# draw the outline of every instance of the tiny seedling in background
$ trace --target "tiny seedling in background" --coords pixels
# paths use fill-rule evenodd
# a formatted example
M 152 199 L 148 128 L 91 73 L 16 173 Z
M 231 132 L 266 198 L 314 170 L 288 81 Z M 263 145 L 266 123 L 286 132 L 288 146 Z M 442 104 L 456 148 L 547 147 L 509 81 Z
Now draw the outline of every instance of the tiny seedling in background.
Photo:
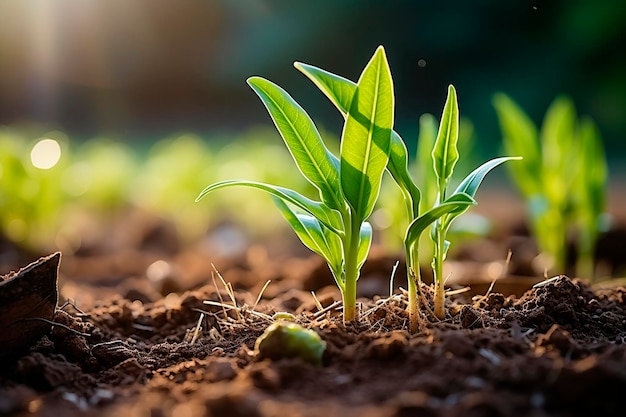
M 260 98 L 266 107 L 301 173 L 318 190 L 320 201 L 310 199 L 290 189 L 246 180 L 229 180 L 216 183 L 204 189 L 197 198 L 198 201 L 214 190 L 225 187 L 242 185 L 259 189 L 272 194 L 278 207 L 290 225 L 304 244 L 325 259 L 342 294 L 344 307 L 344 320 L 348 322 L 357 318 L 356 301 L 356 285 L 360 270 L 368 255 L 372 237 L 372 228 L 366 220 L 372 212 L 379 193 L 382 176 L 389 158 L 394 112 L 394 98 L 391 74 L 383 47 L 379 47 L 363 71 L 356 86 L 348 98 L 347 114 L 342 133 L 339 159 L 330 152 L 322 140 L 318 130 L 308 115 L 286 91 L 271 82 L 259 77 L 249 78 L 248 83 Z
M 512 179 L 526 200 L 532 231 L 541 253 L 547 256 L 548 261 L 545 267 L 552 273 L 565 273 L 568 237 L 571 232 L 576 237 L 577 249 L 576 275 L 593 279 L 595 245 L 599 234 L 606 201 L 607 165 L 599 133 L 593 121 L 587 118 L 577 119 L 574 105 L 570 99 L 563 97 L 556 98 L 547 111 L 540 131 L 520 107 L 506 95 L 499 94 L 493 99 L 500 123 L 505 151 L 523 155 L 525 162 L 509 166 Z

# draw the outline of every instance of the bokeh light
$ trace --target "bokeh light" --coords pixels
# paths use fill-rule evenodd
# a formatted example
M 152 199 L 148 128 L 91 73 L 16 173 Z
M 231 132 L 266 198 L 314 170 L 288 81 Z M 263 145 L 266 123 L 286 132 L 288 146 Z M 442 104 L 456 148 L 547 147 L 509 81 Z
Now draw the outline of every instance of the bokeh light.
M 52 139 L 41 139 L 32 149 L 30 156 L 32 165 L 37 168 L 45 170 L 54 167 L 60 159 L 61 155 L 61 148 L 58 142 Z

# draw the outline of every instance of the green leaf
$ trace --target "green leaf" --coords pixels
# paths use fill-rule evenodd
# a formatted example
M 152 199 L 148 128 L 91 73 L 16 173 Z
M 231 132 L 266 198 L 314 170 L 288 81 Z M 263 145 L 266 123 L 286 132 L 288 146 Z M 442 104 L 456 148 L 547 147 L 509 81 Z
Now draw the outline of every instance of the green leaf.
M 372 228 L 371 224 L 367 222 L 363 222 L 360 231 L 358 257 L 358 270 L 362 267 L 366 260 L 369 253 L 372 241 Z
M 339 288 L 343 290 L 344 286 L 343 279 L 343 259 L 340 239 L 337 234 L 332 232 L 312 216 L 304 214 L 298 214 L 297 216 L 307 230 L 319 245 L 321 252 L 318 252 L 327 262 Z
M 336 209 L 343 208 L 339 192 L 339 161 L 325 146 L 320 135 L 313 122 L 308 115 L 288 93 L 274 83 L 259 77 L 251 77 L 247 81 L 250 86 L 258 95 L 267 109 L 298 167 L 304 176 L 319 190 L 321 198 L 329 207 Z
M 418 242 L 421 235 L 431 224 L 443 216 L 452 213 L 465 210 L 470 205 L 474 205 L 477 203 L 473 198 L 466 194 L 460 193 L 461 194 L 456 194 L 447 199 L 441 204 L 432 208 L 414 220 L 409 226 L 406 232 L 405 243 L 408 247 L 412 247 Z
M 383 47 L 379 47 L 365 68 L 357 84 L 342 134 L 340 168 L 340 182 L 344 197 L 352 208 L 356 217 L 361 221 L 366 219 L 371 213 L 379 193 L 381 180 L 389 158 L 394 112 L 393 82 Z
M 422 192 L 422 197 L 420 203 L 421 210 L 416 213 L 422 212 L 433 206 L 437 203 L 437 175 L 433 169 L 432 160 L 432 153 L 437 135 L 437 120 L 432 114 L 423 114 L 419 119 L 419 131 L 416 160 L 417 168 L 417 183 Z
M 606 197 L 606 188 L 608 176 L 608 171 L 605 153 L 602 144 L 602 140 L 597 127 L 591 119 L 587 118 L 583 118 L 580 122 L 579 130 L 580 144 L 578 148 L 580 152 L 579 164 L 582 170 L 578 177 L 580 182 L 575 188 L 575 190 L 586 190 L 586 195 L 582 198 L 583 204 L 587 204 L 592 214 L 590 215 L 596 217 L 601 215 L 605 209 Z
M 442 115 L 437 136 L 432 154 L 434 169 L 438 178 L 439 187 L 439 191 L 443 192 L 453 172 L 455 165 L 459 158 L 459 155 L 457 147 L 458 137 L 459 113 L 456 92 L 454 87 L 451 84 L 448 89 L 448 94 Z
M 344 117 L 347 117 L 348 112 L 357 84 L 345 78 L 308 64 L 297 62 L 293 65 L 311 80 L 326 96 L 336 107 Z M 414 213 L 418 213 L 417 206 L 420 200 L 420 191 L 412 179 L 408 170 L 408 152 L 402 138 L 394 131 L 391 132 L 391 141 L 389 163 L 387 167 L 390 173 L 396 182 L 404 192 L 405 196 L 410 198 L 414 207 Z
M 202 190 L 198 197 L 196 198 L 196 202 L 202 199 L 209 193 L 218 189 L 233 186 L 245 186 L 261 190 L 269 193 L 305 211 L 315 217 L 325 226 L 335 233 L 341 235 L 342 223 L 339 213 L 331 209 L 319 202 L 311 200 L 292 190 L 277 186 L 245 180 L 226 180 L 211 185 Z
M 524 195 L 529 197 L 542 191 L 542 158 L 537 129 L 534 123 L 518 105 L 506 95 L 499 93 L 493 99 L 503 137 L 504 150 L 506 154 L 523 156 L 524 160 L 522 163 L 509 165 L 513 180 Z
M 297 62 L 293 65 L 309 78 L 329 99 L 334 104 L 344 117 L 347 117 L 348 112 L 357 84 L 345 78 L 308 64 Z M 392 131 L 389 163 L 387 168 L 396 182 L 401 188 L 407 197 L 410 196 L 413 204 L 415 213 L 418 213 L 417 206 L 420 200 L 420 192 L 412 180 L 408 170 L 408 152 L 404 142 L 400 136 L 394 131 Z
M 339 288 L 343 291 L 344 285 L 341 279 L 342 275 L 343 258 L 340 239 L 336 234 L 331 232 L 313 216 L 303 214 L 299 214 L 294 211 L 281 199 L 274 197 L 274 202 L 296 234 L 300 239 L 304 245 L 325 259 Z
M 459 185 L 456 189 L 453 195 L 460 194 L 466 194 L 473 198 L 475 197 L 479 187 L 487 174 L 493 169 L 504 162 L 511 160 L 521 160 L 521 157 L 500 157 L 487 161 L 470 173 Z M 466 205 L 465 209 L 451 213 L 445 217 L 444 228 L 447 231 L 454 219 L 462 214 L 470 208 Z
M 541 130 L 541 135 L 543 150 L 543 155 L 544 165 L 554 165 L 555 161 L 559 161 L 563 160 L 563 151 L 569 149 L 570 146 L 574 144 L 574 134 L 576 122 L 576 112 L 574 104 L 570 98 L 563 96 L 559 96 L 550 105 L 545 115 Z
M 394 131 L 392 131 L 391 138 L 391 142 L 389 158 L 387 169 L 404 194 L 405 199 L 409 199 L 413 211 L 412 215 L 415 216 L 419 213 L 419 207 L 421 199 L 421 191 L 415 184 L 409 172 L 409 161 L 408 152 L 404 140 Z
M 574 209 L 573 217 L 579 226 L 578 238 L 579 244 L 585 238 L 594 240 L 599 231 L 599 218 L 604 213 L 606 201 L 606 189 L 608 173 L 605 156 L 600 135 L 594 122 L 588 118 L 583 118 L 579 124 L 576 149 L 578 163 L 576 167 L 575 180 L 570 195 Z M 590 247 L 596 241 L 588 243 Z
M 607 173 L 606 159 L 602 145 L 600 134 L 594 122 L 588 118 L 582 118 L 579 123 L 576 148 L 578 152 L 577 158 L 578 162 L 575 175 L 576 179 L 573 185 L 570 196 L 574 208 L 573 217 L 577 227 L 577 253 L 576 272 L 578 276 L 593 278 L 594 272 L 594 257 L 598 236 L 603 227 L 601 220 L 605 209 L 607 186 Z
M 465 193 L 473 198 L 475 196 L 478 189 L 485 177 L 492 169 L 505 162 L 511 160 L 521 160 L 523 157 L 498 157 L 500 158 L 495 158 L 484 163 L 473 171 L 463 179 L 456 189 L 454 194 L 461 193 Z
M 555 99 L 547 110 L 541 130 L 542 154 L 544 169 L 542 179 L 544 192 L 548 197 L 550 201 L 558 207 L 563 207 L 567 204 L 568 192 L 574 180 L 572 173 L 572 168 L 581 162 L 577 159 L 578 153 L 577 145 L 575 141 L 576 112 L 573 102 L 569 98 L 562 96 Z
M 345 117 L 347 114 L 353 97 L 357 87 L 357 84 L 347 79 L 314 66 L 299 62 L 295 62 L 294 66 L 311 80 L 329 99 Z

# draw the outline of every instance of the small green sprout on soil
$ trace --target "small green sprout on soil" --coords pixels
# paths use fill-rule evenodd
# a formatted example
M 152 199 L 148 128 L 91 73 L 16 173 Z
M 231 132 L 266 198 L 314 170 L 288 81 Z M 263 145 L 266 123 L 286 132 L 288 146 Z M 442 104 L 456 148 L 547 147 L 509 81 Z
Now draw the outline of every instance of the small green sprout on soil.
M 605 207 L 607 178 L 607 165 L 600 135 L 594 122 L 588 118 L 577 119 L 574 105 L 570 99 L 563 97 L 556 98 L 547 111 L 540 131 L 516 103 L 504 94 L 499 94 L 493 99 L 500 123 L 505 151 L 523 155 L 524 163 L 510 165 L 510 171 L 513 181 L 526 200 L 531 222 L 531 227 L 541 253 L 549 258 L 545 266 L 551 273 L 564 273 L 567 251 L 568 236 L 573 236 L 577 242 L 576 275 L 592 279 L 594 274 L 594 249 L 601 227 L 601 222 Z
M 309 116 L 288 93 L 268 80 L 258 77 L 248 78 L 248 83 L 257 94 L 265 105 L 300 171 L 307 180 L 317 188 L 320 200 L 312 200 L 293 190 L 273 185 L 243 180 L 222 181 L 205 188 L 198 197 L 197 201 L 218 188 L 240 185 L 256 188 L 272 194 L 276 204 L 294 231 L 305 245 L 325 259 L 342 294 L 344 307 L 344 321 L 351 321 L 357 318 L 356 301 L 356 284 L 361 268 L 367 257 L 372 239 L 372 227 L 366 220 L 372 212 L 379 193 L 382 176 L 389 158 L 394 112 L 394 98 L 391 74 L 384 49 L 379 47 L 363 71 L 355 88 L 345 97 L 347 115 L 343 128 L 339 158 L 332 154 L 325 145 L 318 130 Z
M 303 327 L 296 323 L 280 320 L 270 325 L 259 338 L 255 341 L 255 355 L 260 359 L 269 359 L 276 360 L 284 358 L 299 358 L 314 365 L 321 365 L 326 344 L 315 331 Z

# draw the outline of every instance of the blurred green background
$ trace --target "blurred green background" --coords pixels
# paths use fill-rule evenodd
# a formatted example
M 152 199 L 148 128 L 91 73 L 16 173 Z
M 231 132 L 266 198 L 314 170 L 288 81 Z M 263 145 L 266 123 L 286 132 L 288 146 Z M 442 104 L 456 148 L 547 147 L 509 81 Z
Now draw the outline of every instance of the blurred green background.
M 572 97 L 580 114 L 590 115 L 599 125 L 609 154 L 614 161 L 625 154 L 626 114 L 626 3 L 622 0 L 494 0 L 408 1 L 164 0 L 54 0 L 0 1 L 0 125 L 36 124 L 64 131 L 72 140 L 104 135 L 126 141 L 149 140 L 182 131 L 195 131 L 209 139 L 216 131 L 239 132 L 259 124 L 270 124 L 266 112 L 244 82 L 249 75 L 261 75 L 284 86 L 321 125 L 339 134 L 341 118 L 304 77 L 291 67 L 294 60 L 307 62 L 353 79 L 379 43 L 386 47 L 395 81 L 397 100 L 397 129 L 409 143 L 416 136 L 418 115 L 427 112 L 438 114 L 445 99 L 446 85 L 452 82 L 458 89 L 462 115 L 473 121 L 481 152 L 487 157 L 499 153 L 500 135 L 491 100 L 496 91 L 506 92 L 538 122 L 554 97 L 562 92 Z

